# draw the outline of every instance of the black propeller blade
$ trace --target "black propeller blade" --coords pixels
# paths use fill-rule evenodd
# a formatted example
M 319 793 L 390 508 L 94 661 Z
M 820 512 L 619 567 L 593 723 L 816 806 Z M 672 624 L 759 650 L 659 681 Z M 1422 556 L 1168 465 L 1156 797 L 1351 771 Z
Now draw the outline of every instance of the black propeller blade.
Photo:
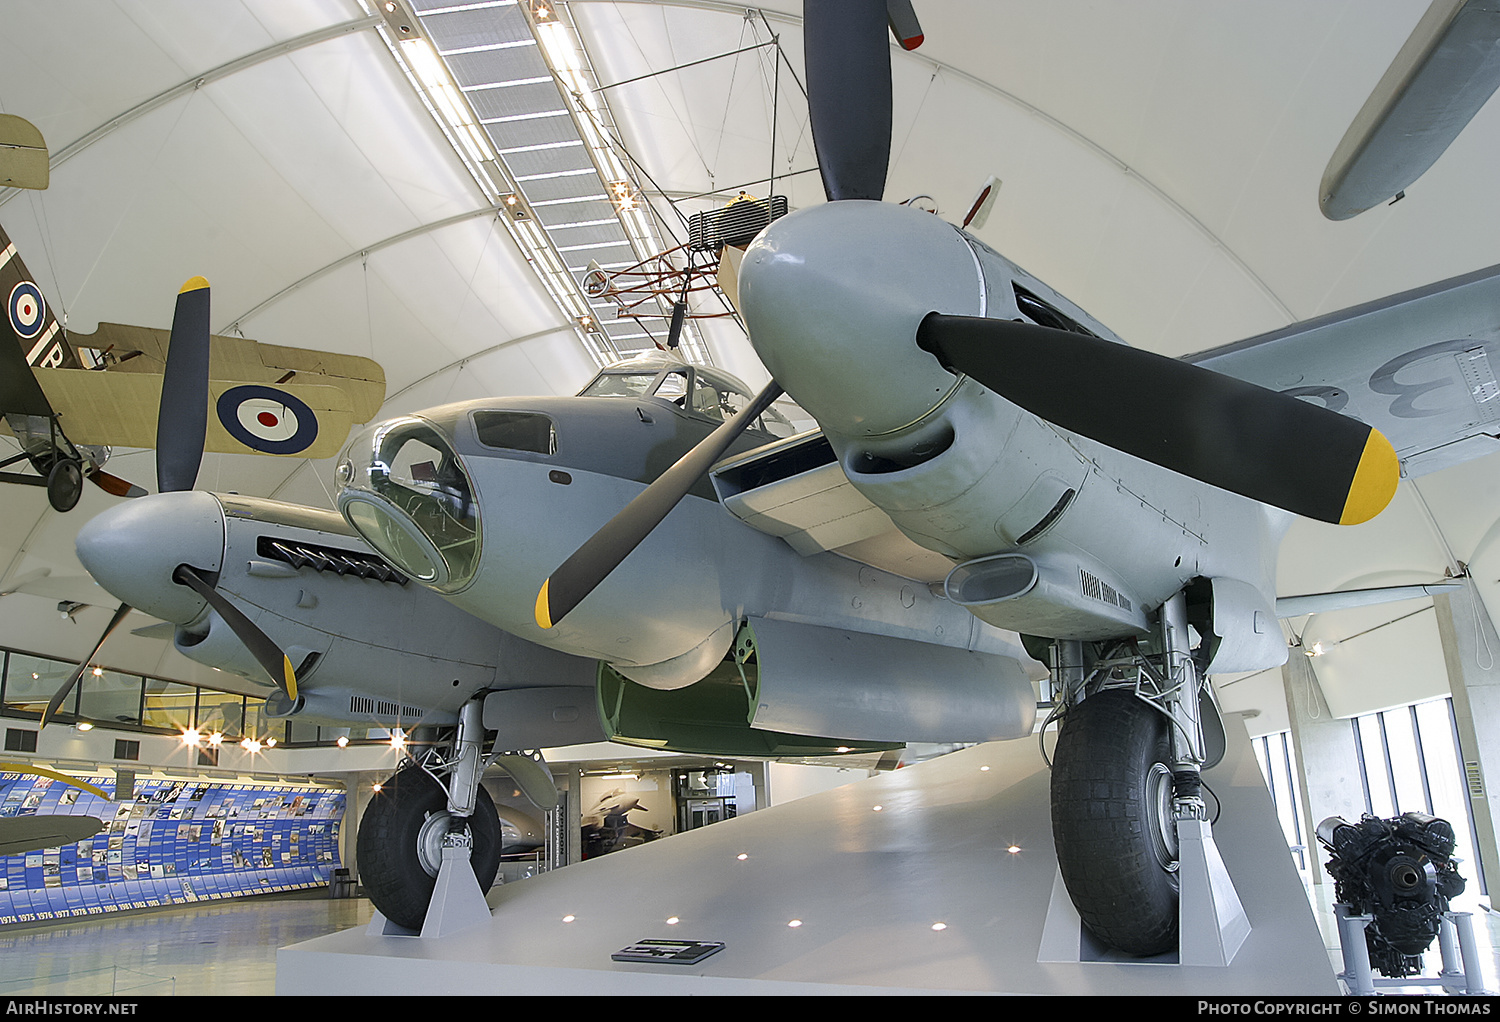
M 163 379 L 156 438 L 158 491 L 163 492 L 193 490 L 202 458 L 206 432 L 209 371 L 209 283 L 199 275 L 187 281 L 178 294 Z
M 205 599 L 221 617 L 269 675 L 274 683 L 294 702 L 298 696 L 296 677 L 289 659 L 277 645 L 244 614 L 188 565 L 179 565 L 173 575 L 174 581 L 186 585 Z
M 745 408 L 718 427 L 655 480 L 576 551 L 543 583 L 536 602 L 535 617 L 540 628 L 551 629 L 601 582 L 656 528 L 703 474 L 720 458 L 738 436 L 783 393 L 781 387 L 773 381 Z
M 1336 524 L 1356 524 L 1375 517 L 1393 497 L 1400 476 L 1397 456 L 1383 434 L 1348 416 L 1180 361 L 1091 336 L 1018 322 L 932 313 L 924 319 L 917 332 L 917 345 L 936 356 L 948 370 L 964 373 L 1009 400 L 1053 424 L 1187 476 L 1307 517 Z
M 85 672 L 107 638 L 132 609 L 128 604 L 121 603 L 88 656 L 80 663 L 67 680 L 55 693 L 44 710 L 41 719 L 41 725 L 45 726 L 47 722 L 53 718 L 57 711 Z
M 804 41 L 810 118 L 825 192 L 829 200 L 866 199 L 879 201 L 883 197 L 891 144 L 892 99 L 889 43 L 886 39 L 888 12 L 885 0 L 804 0 Z

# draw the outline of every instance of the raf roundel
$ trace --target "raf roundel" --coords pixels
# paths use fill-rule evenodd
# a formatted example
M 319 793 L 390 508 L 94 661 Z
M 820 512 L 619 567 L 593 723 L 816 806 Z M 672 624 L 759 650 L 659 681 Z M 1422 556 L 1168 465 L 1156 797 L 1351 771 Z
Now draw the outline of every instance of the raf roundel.
M 46 317 L 46 309 L 44 300 L 40 291 L 35 284 L 29 281 L 22 281 L 13 287 L 8 300 L 8 312 L 10 324 L 18 336 L 26 340 L 34 338 L 42 331 Z
M 303 402 L 287 392 L 263 385 L 240 385 L 225 391 L 218 400 L 216 409 L 220 422 L 231 437 L 253 450 L 266 454 L 287 455 L 298 454 L 311 446 L 318 435 L 317 415 Z

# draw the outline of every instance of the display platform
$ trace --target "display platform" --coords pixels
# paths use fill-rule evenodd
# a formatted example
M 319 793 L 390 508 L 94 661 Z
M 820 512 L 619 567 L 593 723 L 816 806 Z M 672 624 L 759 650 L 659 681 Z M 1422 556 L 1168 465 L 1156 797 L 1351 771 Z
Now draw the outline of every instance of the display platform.
M 502 887 L 490 893 L 491 921 L 446 937 L 385 936 L 355 929 L 284 948 L 278 955 L 278 994 L 959 994 L 1339 995 L 1340 987 L 1241 723 L 1230 720 L 1230 751 L 1206 779 L 1223 806 L 1213 832 L 1253 929 L 1228 967 L 1180 966 L 1169 960 L 1057 961 L 1058 933 L 1076 932 L 1077 920 L 1060 889 L 1050 830 L 1049 778 L 1034 739 L 988 744 Z M 724 947 L 690 965 L 614 961 L 610 956 L 648 939 L 723 943 Z M 1087 940 L 1073 943 L 1089 958 Z

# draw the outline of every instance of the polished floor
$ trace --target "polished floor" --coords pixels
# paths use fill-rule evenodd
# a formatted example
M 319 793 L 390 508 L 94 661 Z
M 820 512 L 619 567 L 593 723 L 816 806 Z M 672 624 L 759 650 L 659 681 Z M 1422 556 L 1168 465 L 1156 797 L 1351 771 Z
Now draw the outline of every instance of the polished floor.
M 211 996 L 249 996 L 274 994 L 277 950 L 283 946 L 368 923 L 372 910 L 369 900 L 361 898 L 291 897 L 266 896 L 104 916 L 87 920 L 0 928 L 0 997 L 26 995 L 152 997 L 178 995 Z
M 285 897 L 270 896 L 102 917 L 85 921 L 0 927 L 0 997 L 32 995 L 85 996 L 253 996 L 274 994 L 277 948 L 368 923 L 373 909 L 367 899 L 300 895 Z M 1483 908 L 1489 899 L 1468 899 L 1454 907 L 1472 912 L 1486 990 L 1500 991 L 1500 916 Z M 1314 888 L 1312 902 L 1335 971 L 1342 968 L 1333 914 L 1321 888 Z M 1436 945 L 1429 954 L 1434 972 L 1438 962 Z M 1423 992 L 1414 987 L 1390 992 Z

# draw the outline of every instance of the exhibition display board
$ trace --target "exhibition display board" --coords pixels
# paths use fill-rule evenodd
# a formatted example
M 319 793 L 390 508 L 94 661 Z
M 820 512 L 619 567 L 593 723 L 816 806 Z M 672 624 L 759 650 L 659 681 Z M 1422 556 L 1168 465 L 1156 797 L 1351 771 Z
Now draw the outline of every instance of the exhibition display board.
M 0 772 L 0 820 L 35 815 L 92 816 L 104 822 L 104 830 L 89 838 L 59 847 L 0 857 L 0 925 L 323 886 L 340 863 L 338 838 L 345 802 L 344 792 L 322 786 L 212 780 L 140 779 L 130 799 L 113 802 L 46 777 Z M 109 791 L 115 781 L 103 775 L 79 778 Z

